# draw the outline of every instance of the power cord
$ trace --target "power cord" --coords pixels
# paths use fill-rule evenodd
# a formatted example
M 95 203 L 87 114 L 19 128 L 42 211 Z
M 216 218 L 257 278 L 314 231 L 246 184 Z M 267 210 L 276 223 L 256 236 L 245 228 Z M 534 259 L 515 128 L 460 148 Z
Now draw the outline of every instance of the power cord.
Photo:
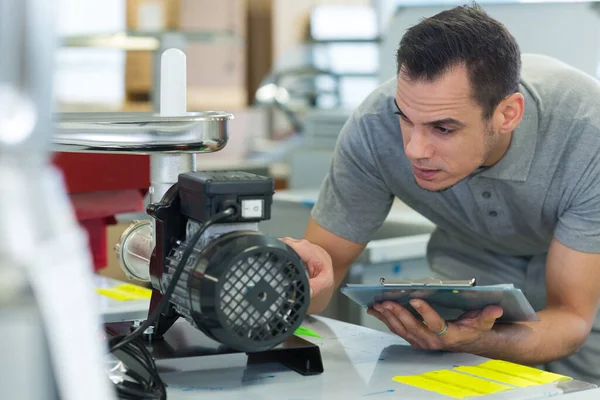
M 157 372 L 156 366 L 144 343 L 140 339 L 136 339 L 125 346 L 120 350 L 135 362 L 147 373 L 147 377 L 137 372 L 131 364 L 124 375 L 130 379 L 117 384 L 116 387 L 120 399 L 127 400 L 152 399 L 162 400 L 166 399 L 166 387 Z M 131 362 L 128 358 L 127 365 Z M 117 338 L 124 338 L 123 335 Z
M 199 240 L 208 227 L 221 220 L 234 215 L 237 210 L 233 207 L 229 207 L 214 215 L 202 224 L 200 228 L 192 237 L 183 253 L 170 282 L 159 304 L 139 327 L 127 335 L 114 336 L 109 343 L 111 354 L 119 350 L 126 354 L 141 366 L 148 375 L 148 379 L 129 368 L 127 374 L 131 381 L 126 380 L 116 385 L 120 399 L 127 400 L 152 399 L 166 400 L 166 386 L 158 374 L 154 360 L 140 337 L 148 328 L 154 324 L 169 305 L 170 298 L 189 258 Z

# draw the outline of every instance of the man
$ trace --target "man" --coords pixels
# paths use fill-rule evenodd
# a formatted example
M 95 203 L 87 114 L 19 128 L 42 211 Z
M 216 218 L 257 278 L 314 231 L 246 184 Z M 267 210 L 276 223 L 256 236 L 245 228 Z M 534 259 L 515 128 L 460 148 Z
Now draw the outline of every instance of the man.
M 388 214 L 395 196 L 437 224 L 428 247 L 428 261 L 436 276 L 455 279 L 476 278 L 479 284 L 513 283 L 522 289 L 536 310 L 541 321 L 533 323 L 494 324 L 503 312 L 497 305 L 469 313 L 454 321 L 444 321 L 425 301 L 413 299 L 410 304 L 421 314 L 424 323 L 396 303 L 385 302 L 368 311 L 416 348 L 465 352 L 531 365 L 543 365 L 546 369 L 590 382 L 600 383 L 600 318 L 595 321 L 600 295 L 600 88 L 596 80 L 556 60 L 543 56 L 521 55 L 514 37 L 476 5 L 455 8 L 426 19 L 406 32 L 397 51 L 398 74 L 394 80 L 382 85 L 357 109 L 342 130 L 328 174 L 323 184 L 303 241 L 283 239 L 300 254 L 310 270 L 312 295 L 310 313 L 317 313 L 325 307 L 351 265 Z

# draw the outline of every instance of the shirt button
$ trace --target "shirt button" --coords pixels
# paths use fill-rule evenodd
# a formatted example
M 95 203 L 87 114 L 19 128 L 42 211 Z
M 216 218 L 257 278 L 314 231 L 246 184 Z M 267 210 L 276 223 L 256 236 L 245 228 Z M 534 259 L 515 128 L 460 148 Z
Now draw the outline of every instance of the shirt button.
M 495 211 L 491 211 L 487 214 L 491 217 L 495 217 L 499 214 Z
M 485 192 L 482 192 L 482 197 L 486 199 L 489 199 L 491 197 L 491 193 L 487 191 L 483 191 Z

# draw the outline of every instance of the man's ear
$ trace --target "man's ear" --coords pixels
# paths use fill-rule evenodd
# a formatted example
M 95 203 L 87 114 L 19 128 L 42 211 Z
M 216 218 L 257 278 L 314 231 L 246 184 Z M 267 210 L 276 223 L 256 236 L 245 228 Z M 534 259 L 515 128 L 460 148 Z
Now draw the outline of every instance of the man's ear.
M 518 93 L 514 93 L 501 101 L 497 107 L 493 117 L 494 123 L 495 131 L 501 133 L 509 133 L 514 131 L 521 121 L 524 113 L 524 98 L 522 94 Z

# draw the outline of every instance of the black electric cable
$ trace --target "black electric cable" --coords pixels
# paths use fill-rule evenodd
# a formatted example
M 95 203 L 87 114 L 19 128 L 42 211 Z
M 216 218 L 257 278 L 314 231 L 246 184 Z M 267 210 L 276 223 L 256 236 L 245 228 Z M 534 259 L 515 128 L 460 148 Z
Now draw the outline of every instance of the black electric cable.
M 126 381 L 116 385 L 119 396 L 123 400 L 148 399 L 166 399 L 166 388 L 156 369 L 154 360 L 139 337 L 156 321 L 169 305 L 170 298 L 190 256 L 201 237 L 208 227 L 225 218 L 235 215 L 236 211 L 235 207 L 229 207 L 214 215 L 202 224 L 198 230 L 192 237 L 186 247 L 172 277 L 171 281 L 158 305 L 144 322 L 137 328 L 126 336 L 116 336 L 109 341 L 110 353 L 120 350 L 133 359 L 148 373 L 149 378 L 145 379 L 139 374 L 131 370 L 126 373 L 136 382 Z
M 147 378 L 140 373 L 136 372 L 132 364 L 127 365 L 130 367 L 125 373 L 126 377 L 131 378 L 132 381 L 126 380 L 124 382 L 117 384 L 117 391 L 121 399 L 162 399 L 166 398 L 166 387 L 158 375 L 154 361 L 142 341 L 138 339 L 131 342 L 120 350 L 144 369 L 148 376 Z
M 164 384 L 156 371 L 156 367 L 148 351 L 143 343 L 138 339 L 124 346 L 121 350 L 141 366 L 148 373 L 148 379 L 133 369 L 133 364 L 126 372 L 126 376 L 132 380 L 126 380 L 116 385 L 116 388 L 120 399 L 128 400 L 151 399 L 163 400 L 166 399 L 166 388 Z

